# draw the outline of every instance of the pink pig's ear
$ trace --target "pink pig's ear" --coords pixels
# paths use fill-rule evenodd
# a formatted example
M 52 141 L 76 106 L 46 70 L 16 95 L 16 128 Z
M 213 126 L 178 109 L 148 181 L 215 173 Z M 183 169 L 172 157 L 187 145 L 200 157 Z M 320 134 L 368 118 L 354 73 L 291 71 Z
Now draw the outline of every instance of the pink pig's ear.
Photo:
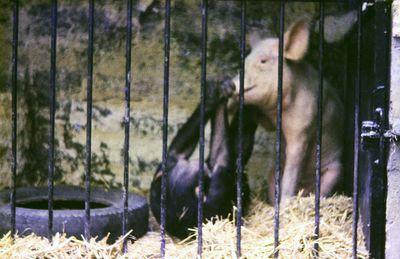
M 255 31 L 251 31 L 248 38 L 249 40 L 249 44 L 251 48 L 251 49 L 255 48 L 256 45 L 261 41 L 261 37 L 259 32 L 254 30 Z
M 289 60 L 298 61 L 302 59 L 306 54 L 308 49 L 310 32 L 310 19 L 305 17 L 299 20 L 290 26 L 288 30 L 285 32 L 284 39 L 284 57 Z

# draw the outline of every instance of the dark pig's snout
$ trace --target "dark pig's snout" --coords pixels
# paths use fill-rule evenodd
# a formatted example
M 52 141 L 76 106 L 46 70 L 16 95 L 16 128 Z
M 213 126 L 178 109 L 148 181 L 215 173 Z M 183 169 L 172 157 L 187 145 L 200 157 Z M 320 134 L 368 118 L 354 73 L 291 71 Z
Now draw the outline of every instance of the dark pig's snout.
M 227 98 L 232 97 L 235 91 L 235 85 L 232 79 L 226 79 L 222 82 L 221 89 L 221 97 L 225 97 Z

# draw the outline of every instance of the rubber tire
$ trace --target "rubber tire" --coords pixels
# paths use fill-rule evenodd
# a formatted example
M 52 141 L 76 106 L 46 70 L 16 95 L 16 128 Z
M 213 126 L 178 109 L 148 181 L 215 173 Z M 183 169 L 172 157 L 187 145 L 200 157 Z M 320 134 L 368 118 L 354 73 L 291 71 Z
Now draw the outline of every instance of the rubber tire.
M 121 236 L 122 230 L 123 200 L 123 192 L 119 190 L 104 191 L 98 188 L 91 188 L 91 200 L 94 202 L 99 202 L 110 206 L 103 208 L 90 209 L 90 215 L 91 219 L 90 226 L 90 232 L 92 237 L 104 238 L 110 232 L 109 241 L 114 241 Z M 32 209 L 16 207 L 16 229 L 19 235 L 25 236 L 34 233 L 38 235 L 47 237 L 48 231 L 48 210 L 38 209 Z M 143 197 L 130 193 L 128 199 L 129 204 L 127 218 L 127 230 L 132 229 L 131 235 L 138 238 L 144 235 L 148 229 L 149 210 L 147 200 Z M 53 233 L 60 232 L 64 232 L 69 236 L 82 237 L 84 232 L 84 226 L 85 210 L 53 210 Z M 11 230 L 10 214 L 11 216 L 10 191 L 2 191 L 0 194 L 0 233 L 4 234 Z M 48 199 L 48 192 L 47 187 L 28 187 L 24 188 L 18 188 L 16 196 L 17 202 L 27 202 Z M 85 200 L 85 191 L 83 188 L 71 186 L 56 186 L 54 189 L 54 200 Z

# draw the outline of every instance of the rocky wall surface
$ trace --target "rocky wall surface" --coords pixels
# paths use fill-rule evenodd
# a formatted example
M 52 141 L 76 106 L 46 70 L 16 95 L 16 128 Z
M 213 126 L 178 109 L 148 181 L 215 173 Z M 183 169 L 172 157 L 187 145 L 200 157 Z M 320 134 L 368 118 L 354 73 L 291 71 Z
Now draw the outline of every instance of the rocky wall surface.
M 399 213 L 400 209 L 400 144 L 399 139 L 394 138 L 390 141 L 389 158 L 387 168 L 387 176 L 388 186 L 387 191 L 386 240 L 386 258 L 392 259 L 400 257 L 400 217 Z M 394 133 L 400 134 L 400 1 L 394 1 L 392 8 L 393 27 L 392 34 L 391 65 L 391 76 L 390 105 L 389 116 L 390 130 Z

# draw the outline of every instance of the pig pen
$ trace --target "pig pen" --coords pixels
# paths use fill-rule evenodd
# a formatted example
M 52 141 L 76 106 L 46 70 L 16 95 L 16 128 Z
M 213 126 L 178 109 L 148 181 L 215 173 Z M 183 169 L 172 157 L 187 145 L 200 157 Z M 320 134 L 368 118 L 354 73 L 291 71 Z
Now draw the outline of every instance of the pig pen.
M 97 241 L 93 238 L 87 242 L 57 234 L 51 243 L 45 238 L 35 236 L 21 237 L 17 235 L 14 241 L 11 234 L 3 237 L 0 241 L 0 257 L 31 258 L 89 257 L 106 258 L 124 257 L 133 258 L 158 258 L 160 254 L 160 234 L 156 223 L 150 232 L 144 237 L 134 242 L 128 241 L 128 254 L 122 255 L 122 240 L 112 245 L 107 245 L 105 240 Z M 328 199 L 321 200 L 320 236 L 318 240 L 319 248 L 319 257 L 324 258 L 350 258 L 354 248 L 352 226 L 352 208 L 351 199 L 343 196 L 335 196 Z M 297 197 L 290 205 L 280 211 L 281 219 L 279 248 L 281 257 L 295 257 L 308 258 L 313 256 L 316 241 L 313 237 L 315 212 L 314 208 L 314 197 Z M 264 198 L 254 200 L 250 214 L 244 218 L 242 245 L 243 256 L 248 258 L 261 257 L 274 257 L 274 239 L 273 235 L 274 223 L 274 209 L 265 203 L 261 202 Z M 224 219 L 220 219 L 213 223 L 203 224 L 203 255 L 208 258 L 234 258 L 236 251 L 236 230 L 235 223 Z M 197 252 L 197 233 L 194 229 L 192 239 L 180 241 L 167 237 L 166 256 L 172 258 L 195 257 Z M 374 220 L 385 210 L 367 207 L 364 211 L 368 217 L 370 213 L 374 221 L 363 221 L 365 225 L 372 222 L 372 228 L 367 230 L 374 240 L 382 239 L 380 235 L 373 235 L 374 228 L 380 229 L 379 224 Z M 364 247 L 364 234 L 359 231 L 357 240 L 358 250 L 357 256 L 363 258 L 367 257 L 368 253 Z M 350 61 L 356 53 L 349 53 L 354 50 L 355 40 L 353 36 L 350 40 L 353 44 L 346 56 Z M 377 50 L 379 46 L 371 46 L 362 48 L 361 53 L 369 53 Z M 375 79 L 367 76 L 364 81 L 373 82 L 364 90 L 368 91 L 375 87 Z M 368 64 L 372 64 L 385 69 L 385 64 L 380 63 L 376 60 L 368 60 Z M 344 94 L 347 100 L 352 99 L 352 89 L 347 89 Z M 352 123 L 349 122 L 347 135 L 351 139 L 345 143 L 351 143 Z M 368 161 L 362 160 L 363 172 L 364 167 L 368 167 L 365 171 L 371 172 Z M 347 109 L 351 110 L 353 103 L 346 103 Z M 345 120 L 354 122 L 354 118 L 350 116 Z M 375 10 L 382 11 L 382 4 Z M 349 82 L 355 78 L 345 77 Z M 96 184 L 103 184 L 102 178 Z M 367 11 L 376 7 L 366 7 Z M 263 175 L 260 169 L 254 170 Z M 161 143 L 158 132 L 159 148 Z M 156 160 L 151 165 L 161 162 Z M 370 190 L 363 192 L 368 195 Z M 317 59 L 311 55 L 310 59 Z M 347 154 L 348 158 L 354 154 Z M 365 100 L 364 107 L 368 106 Z M 372 24 L 366 19 L 366 23 Z M 351 160 L 346 164 L 352 164 Z M 77 131 L 82 130 L 79 126 Z M 127 123 L 122 126 L 130 125 Z

